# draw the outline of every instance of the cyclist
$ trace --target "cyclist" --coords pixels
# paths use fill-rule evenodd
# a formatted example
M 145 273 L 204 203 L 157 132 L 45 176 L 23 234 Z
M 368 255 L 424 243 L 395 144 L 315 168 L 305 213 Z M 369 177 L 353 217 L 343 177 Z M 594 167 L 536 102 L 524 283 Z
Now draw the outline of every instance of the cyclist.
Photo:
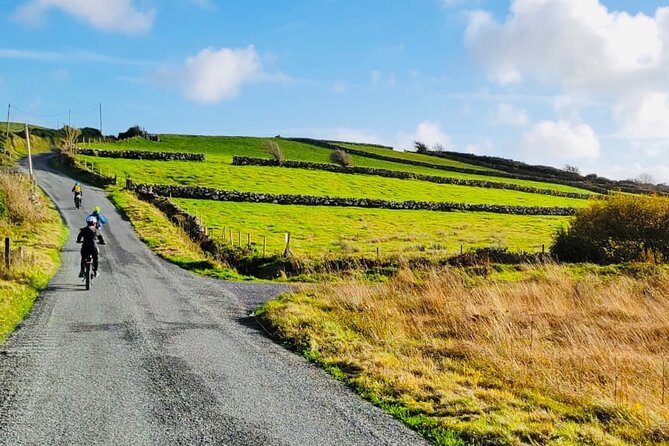
M 98 222 L 97 218 L 89 216 L 86 220 L 87 226 L 83 228 L 81 228 L 77 237 L 77 243 L 82 243 L 81 252 L 80 272 L 79 277 L 84 277 L 85 263 L 86 258 L 90 255 L 93 260 L 93 277 L 97 277 L 98 273 L 98 244 L 106 244 L 99 233 L 97 227 Z
M 89 217 L 91 217 L 95 218 L 96 222 L 96 228 L 101 229 L 103 225 L 107 224 L 107 220 L 105 218 L 100 212 L 101 211 L 100 207 L 95 207 L 91 214 L 87 217 L 87 222 Z
M 83 196 L 81 185 L 80 186 L 79 182 L 75 182 L 75 183 L 71 191 L 74 193 L 74 202 L 76 207 L 78 208 L 81 202 L 81 200 Z

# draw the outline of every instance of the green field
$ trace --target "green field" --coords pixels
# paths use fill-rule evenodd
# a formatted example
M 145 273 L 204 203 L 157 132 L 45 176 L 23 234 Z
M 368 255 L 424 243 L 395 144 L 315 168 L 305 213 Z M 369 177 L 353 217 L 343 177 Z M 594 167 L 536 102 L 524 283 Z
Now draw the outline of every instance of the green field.
M 269 158 L 262 145 L 268 138 L 161 135 L 161 142 L 152 142 L 139 138 L 116 143 L 88 143 L 81 146 L 111 150 L 128 150 L 171 151 L 195 153 L 206 153 L 208 162 L 219 164 L 231 164 L 233 156 L 243 156 Z M 578 188 L 556 184 L 524 180 L 518 180 L 480 175 L 452 172 L 396 162 L 386 161 L 355 155 L 351 155 L 355 166 L 410 172 L 418 174 L 464 179 L 479 180 L 522 185 L 530 187 L 588 194 L 592 193 Z M 286 159 L 322 163 L 329 163 L 329 150 L 302 143 L 279 139 L 272 139 L 280 145 Z M 398 160 L 409 159 L 437 164 L 480 170 L 487 170 L 477 166 L 411 153 L 395 152 L 388 149 L 368 148 L 360 146 L 351 146 L 358 149 L 375 150 L 388 156 L 396 156 Z
M 469 212 L 404 211 L 372 209 L 220 202 L 185 199 L 173 199 L 177 204 L 192 214 L 199 216 L 205 226 L 214 229 L 213 238 L 223 242 L 222 229 L 226 228 L 226 239 L 229 244 L 229 229 L 233 230 L 233 239 L 236 245 L 241 230 L 243 243 L 247 243 L 247 234 L 251 234 L 252 240 L 261 248 L 263 236 L 267 238 L 267 255 L 282 253 L 285 246 L 285 232 L 291 232 L 291 248 L 297 255 L 310 256 L 324 255 L 329 253 L 358 255 L 368 257 L 375 255 L 377 246 L 383 255 L 400 254 L 410 257 L 433 255 L 443 256 L 457 254 L 462 243 L 464 250 L 486 247 L 505 247 L 513 251 L 539 252 L 542 244 L 548 245 L 555 230 L 567 222 L 568 217 L 522 216 Z
M 525 206 L 566 207 L 582 207 L 587 205 L 587 200 L 568 198 L 514 191 L 432 183 L 418 180 L 402 180 L 369 175 L 353 175 L 311 170 L 256 166 L 235 166 L 215 162 L 161 161 L 131 160 L 83 156 L 87 162 L 96 164 L 106 175 L 115 174 L 121 177 L 128 175 L 137 182 L 199 186 L 260 193 L 321 196 L 380 199 L 399 201 L 424 201 Z

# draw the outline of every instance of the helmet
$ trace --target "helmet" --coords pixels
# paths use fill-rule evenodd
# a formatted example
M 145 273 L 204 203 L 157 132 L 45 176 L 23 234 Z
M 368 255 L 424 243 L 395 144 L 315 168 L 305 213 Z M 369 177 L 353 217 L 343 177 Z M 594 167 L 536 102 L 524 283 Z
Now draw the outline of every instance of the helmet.
M 93 216 L 89 216 L 86 218 L 86 222 L 88 226 L 97 224 L 97 218 Z
M 93 211 L 95 213 L 99 213 L 101 210 L 101 208 L 99 207 L 95 207 Z

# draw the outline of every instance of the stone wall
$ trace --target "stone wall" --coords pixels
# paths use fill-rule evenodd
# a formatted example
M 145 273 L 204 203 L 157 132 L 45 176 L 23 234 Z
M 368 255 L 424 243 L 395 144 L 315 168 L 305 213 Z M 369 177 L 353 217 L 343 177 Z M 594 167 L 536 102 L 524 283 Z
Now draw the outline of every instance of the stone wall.
M 561 197 L 580 199 L 589 199 L 594 197 L 590 194 L 573 193 L 532 187 L 509 183 L 493 182 L 495 181 L 461 179 L 441 176 L 419 174 L 410 172 L 363 167 L 344 167 L 333 164 L 316 163 L 300 161 L 288 161 L 278 162 L 272 159 L 268 159 L 234 156 L 232 164 L 242 166 L 274 166 L 315 170 L 322 170 L 336 173 L 373 175 L 391 178 L 404 179 L 413 179 L 435 183 L 496 189 L 502 189 Z
M 116 158 L 142 160 L 179 161 L 205 161 L 205 154 L 174 152 L 158 152 L 150 151 L 128 150 L 102 150 L 96 149 L 78 148 L 77 153 L 81 155 Z
M 567 207 L 533 207 L 498 205 L 413 201 L 405 201 L 401 202 L 377 199 L 332 197 L 324 196 L 292 195 L 282 194 L 283 195 L 233 191 L 193 186 L 189 186 L 137 184 L 129 181 L 126 187 L 139 193 L 154 193 L 163 197 L 188 198 L 206 200 L 294 205 L 350 207 L 375 208 L 401 210 L 462 211 L 473 212 L 487 212 L 503 214 L 565 216 L 574 214 L 576 209 Z

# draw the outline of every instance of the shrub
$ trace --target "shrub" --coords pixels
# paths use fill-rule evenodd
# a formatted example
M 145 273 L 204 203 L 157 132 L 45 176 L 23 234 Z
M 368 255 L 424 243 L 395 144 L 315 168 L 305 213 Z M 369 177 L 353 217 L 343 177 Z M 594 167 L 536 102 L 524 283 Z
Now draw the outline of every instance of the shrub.
M 558 230 L 550 250 L 559 260 L 578 262 L 588 261 L 603 264 L 646 260 L 651 257 L 656 261 L 669 261 L 669 198 L 654 196 L 636 196 L 621 194 L 615 194 L 604 200 L 593 200 L 590 206 L 577 212 L 569 227 Z
M 279 145 L 275 141 L 271 141 L 267 140 L 269 141 L 265 141 L 263 145 L 265 150 L 273 159 L 279 163 L 282 163 L 285 159 L 282 151 Z
M 148 132 L 143 128 L 139 126 L 134 126 L 129 128 L 126 132 L 122 132 L 117 135 L 119 140 L 132 138 L 137 137 L 148 138 Z
M 329 159 L 331 163 L 339 165 L 345 167 L 351 167 L 353 164 L 352 159 L 350 154 L 343 150 L 338 149 L 332 151 L 329 156 Z

